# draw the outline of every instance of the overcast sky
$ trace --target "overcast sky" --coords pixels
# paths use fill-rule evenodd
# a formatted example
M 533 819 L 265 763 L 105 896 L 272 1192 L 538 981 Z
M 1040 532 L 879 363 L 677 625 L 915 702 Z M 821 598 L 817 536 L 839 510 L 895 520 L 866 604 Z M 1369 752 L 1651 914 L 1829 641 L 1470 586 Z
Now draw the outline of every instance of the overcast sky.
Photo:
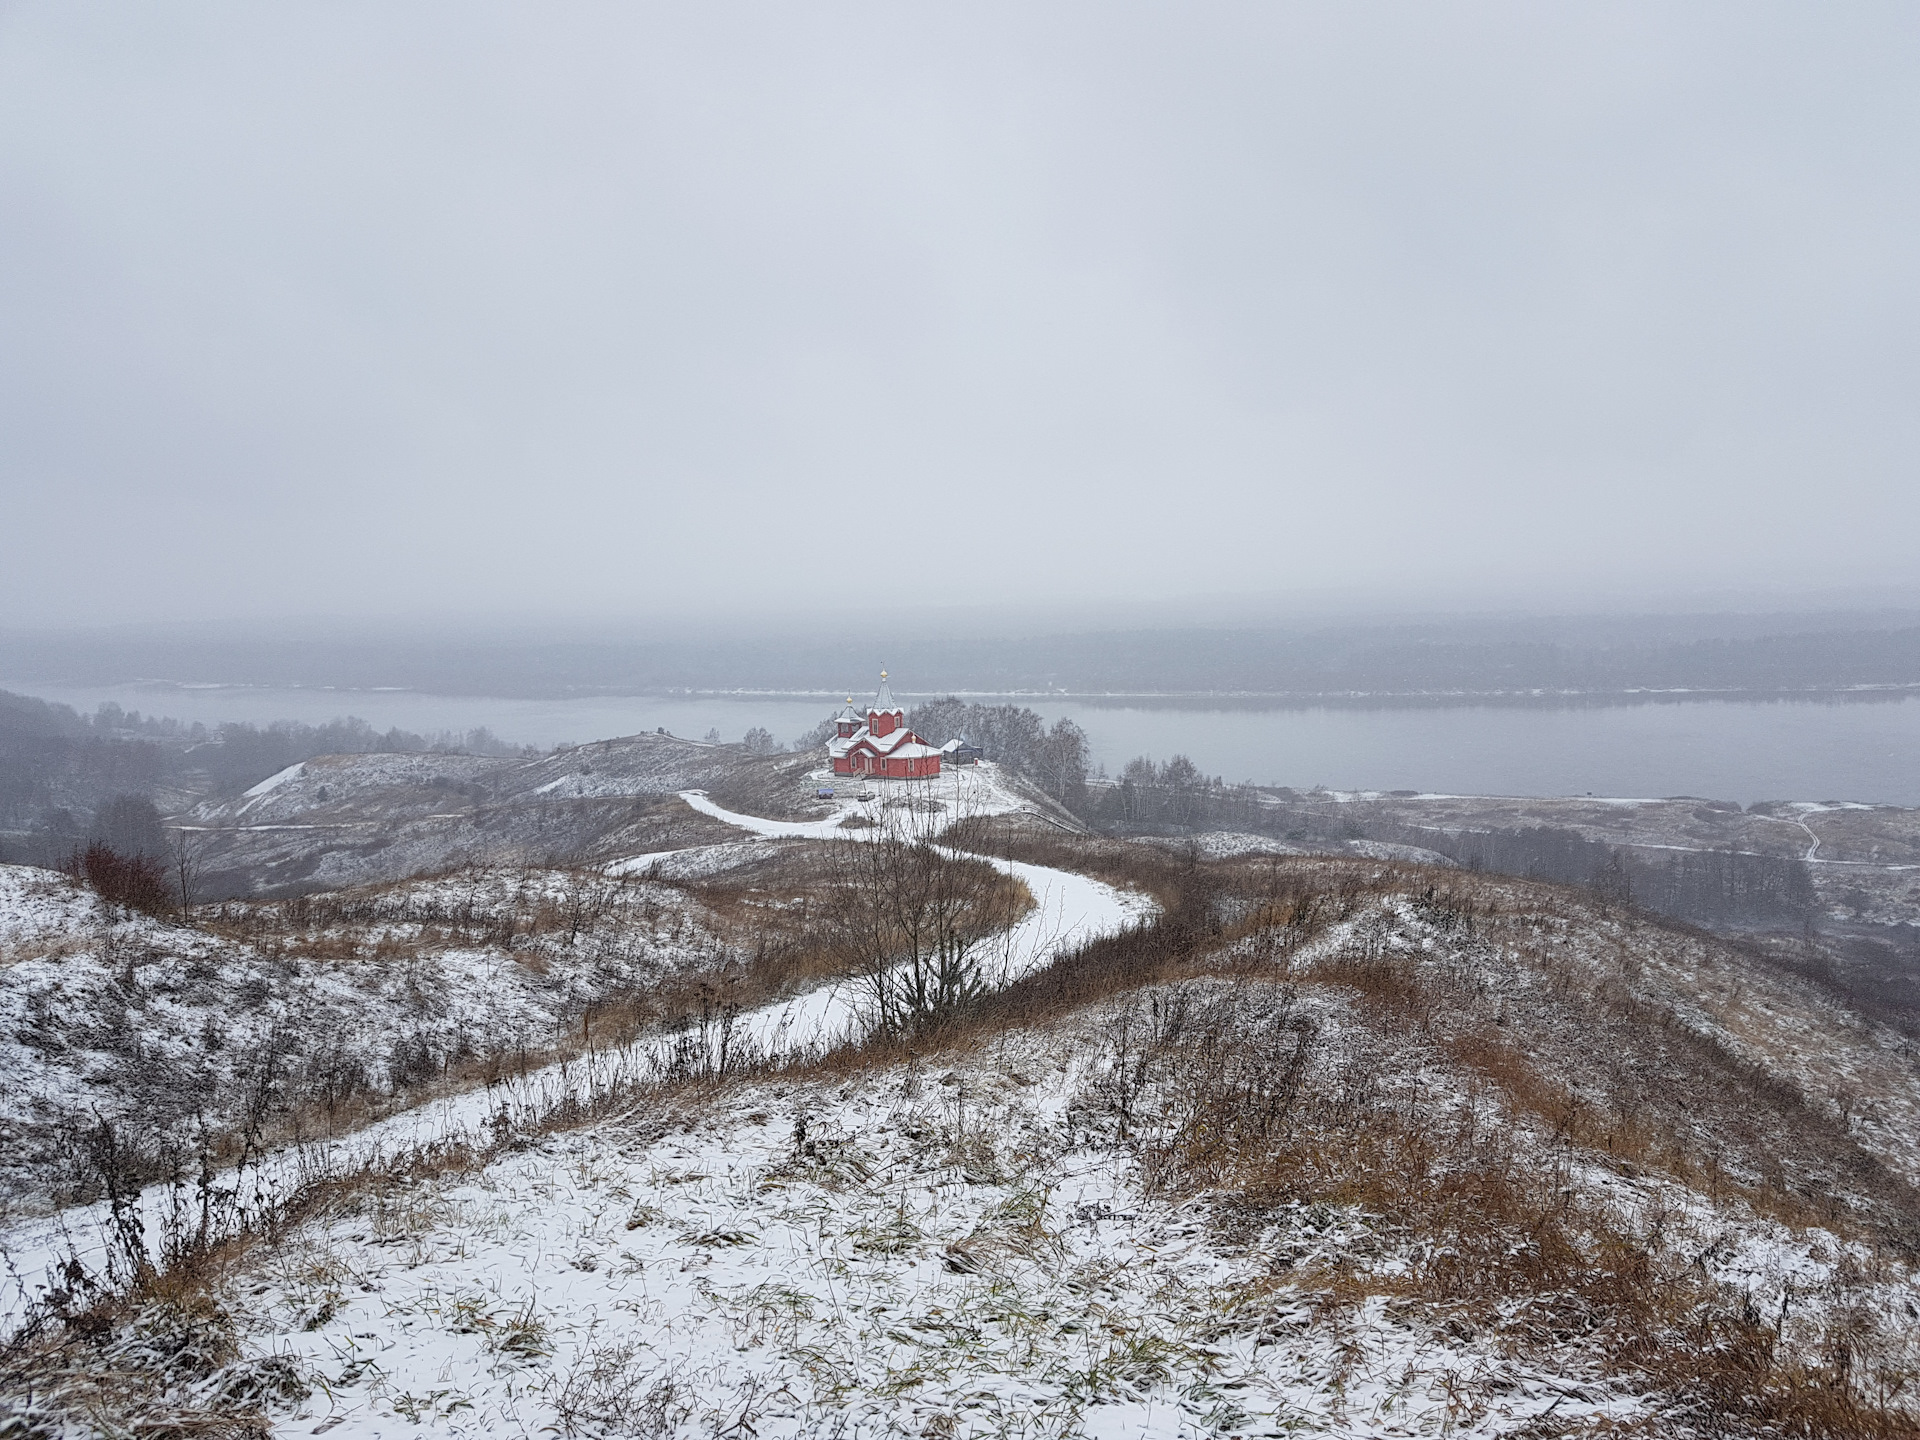
M 0 3 L 0 622 L 522 612 L 627 617 L 691 609 L 821 615 L 888 584 L 927 604 L 1325 594 L 1530 599 L 1545 607 L 1720 589 L 1920 585 L 1919 11 L 1911 5 L 1335 4 L 88 5 Z

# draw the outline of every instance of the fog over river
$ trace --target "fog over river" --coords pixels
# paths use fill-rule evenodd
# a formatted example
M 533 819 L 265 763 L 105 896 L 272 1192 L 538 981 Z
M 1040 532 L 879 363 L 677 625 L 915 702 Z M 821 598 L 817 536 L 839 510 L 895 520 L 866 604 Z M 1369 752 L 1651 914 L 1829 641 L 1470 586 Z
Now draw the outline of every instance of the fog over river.
M 1228 780 L 1343 789 L 1412 789 L 1471 794 L 1661 796 L 1684 794 L 1749 803 L 1761 799 L 1832 799 L 1920 806 L 1920 698 L 1838 703 L 1717 701 L 1563 708 L 1516 706 L 1279 709 L 1207 708 L 1162 701 L 1147 705 L 1055 698 L 1015 697 L 1049 719 L 1069 715 L 1087 730 L 1095 761 L 1114 772 L 1132 756 L 1188 754 L 1202 770 Z M 656 729 L 697 739 L 714 730 L 733 741 L 757 724 L 787 743 L 830 713 L 832 703 L 818 698 L 690 695 L 539 700 L 429 695 L 410 691 L 178 686 L 61 687 L 0 680 L 0 687 L 92 710 L 104 701 L 186 721 L 324 721 L 351 713 L 376 725 L 428 733 L 485 726 L 504 739 L 543 747 Z

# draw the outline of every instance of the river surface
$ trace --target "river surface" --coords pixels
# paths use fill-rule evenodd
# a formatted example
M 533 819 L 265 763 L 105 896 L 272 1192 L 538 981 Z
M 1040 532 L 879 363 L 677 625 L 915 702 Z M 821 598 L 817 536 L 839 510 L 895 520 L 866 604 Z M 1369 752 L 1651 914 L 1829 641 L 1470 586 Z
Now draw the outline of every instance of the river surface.
M 1920 806 L 1920 698 L 1835 703 L 1710 701 L 1568 708 L 1467 706 L 1375 709 L 1252 709 L 1019 697 L 1050 720 L 1068 715 L 1087 730 L 1095 760 L 1114 772 L 1133 756 L 1186 754 L 1205 772 L 1233 781 L 1344 789 L 1409 789 L 1466 794 L 1660 796 L 1684 794 L 1749 803 L 1763 799 L 1845 800 Z M 755 725 L 790 743 L 833 709 L 822 700 L 790 697 L 646 696 L 539 700 L 428 695 L 413 692 L 240 687 L 57 687 L 0 680 L 0 687 L 94 710 L 102 701 L 187 721 L 324 721 L 346 715 L 426 734 L 485 726 L 503 739 L 545 747 L 663 728 L 676 735 L 736 740 Z

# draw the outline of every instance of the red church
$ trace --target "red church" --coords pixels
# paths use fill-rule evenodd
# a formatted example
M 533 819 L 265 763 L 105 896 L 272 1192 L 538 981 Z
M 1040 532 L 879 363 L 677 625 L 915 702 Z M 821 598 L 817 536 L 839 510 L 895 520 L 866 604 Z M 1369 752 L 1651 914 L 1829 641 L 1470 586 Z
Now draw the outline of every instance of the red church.
M 886 778 L 928 778 L 940 774 L 943 751 L 924 742 L 905 725 L 905 711 L 894 702 L 884 670 L 881 686 L 863 721 L 848 700 L 847 708 L 835 717 L 836 736 L 828 746 L 835 775 L 862 775 Z

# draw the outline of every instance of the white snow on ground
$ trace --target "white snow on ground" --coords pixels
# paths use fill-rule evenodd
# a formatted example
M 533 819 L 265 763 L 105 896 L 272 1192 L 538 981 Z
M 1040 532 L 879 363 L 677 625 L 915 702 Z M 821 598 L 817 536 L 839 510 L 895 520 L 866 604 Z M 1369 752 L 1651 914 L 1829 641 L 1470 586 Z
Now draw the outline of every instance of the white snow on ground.
M 821 820 L 794 822 L 745 815 L 720 808 L 701 790 L 681 791 L 680 798 L 702 813 L 769 839 L 841 839 L 855 832 L 847 827 L 850 820 L 881 824 L 905 805 L 937 805 L 946 822 L 1020 812 L 1039 813 L 1033 805 L 1002 782 L 996 766 L 985 764 L 953 768 L 932 779 L 904 781 L 838 776 L 824 770 L 813 772 L 808 781 L 832 786 L 836 792 L 834 813 Z
M 1036 904 L 1015 926 L 992 941 L 982 964 L 982 979 L 991 986 L 1003 986 L 1050 962 L 1055 956 L 1149 918 L 1157 908 L 1151 899 L 1072 872 L 994 858 L 988 862 L 1025 883 Z M 743 1016 L 740 1023 L 746 1035 L 768 1055 L 824 1049 L 862 1031 L 864 991 L 858 982 L 847 980 L 824 985 L 795 999 L 770 1005 Z M 726 810 L 695 790 L 681 797 L 704 814 L 768 839 L 832 839 L 862 841 L 884 833 L 888 819 L 879 802 L 848 802 L 837 816 L 816 822 L 777 821 Z M 618 870 L 639 865 L 638 873 L 672 873 L 665 868 L 710 851 L 728 851 L 724 863 L 738 863 L 737 846 L 713 846 L 617 861 Z M 1018 799 L 981 785 L 974 798 L 1014 808 Z M 880 818 L 871 828 L 844 829 L 847 815 L 872 813 Z M 1001 813 L 971 807 L 966 814 Z
M 607 874 L 617 877 L 632 876 L 680 881 L 704 879 L 764 857 L 767 848 L 761 840 L 753 839 L 651 852 L 623 858 L 601 867 Z
M 400 939 L 404 960 L 368 954 L 307 958 L 116 910 L 58 875 L 25 867 L 0 866 L 0 1184 L 0 1213 L 9 1212 L 0 1244 L 37 1283 L 65 1225 L 92 1236 L 97 1207 L 32 1216 L 66 1180 L 76 1135 L 106 1118 L 134 1148 L 192 1153 L 204 1133 L 237 1134 L 265 1053 L 276 1054 L 275 1071 L 311 1102 L 318 1087 L 362 1076 L 376 1103 L 386 1103 L 395 1056 L 416 1051 L 435 1074 L 440 1056 L 542 1053 L 585 1007 L 613 991 L 645 986 L 683 968 L 711 966 L 721 942 L 703 927 L 699 904 L 675 889 L 630 883 L 617 892 L 628 903 L 609 927 L 591 923 L 577 936 L 522 937 L 512 948 L 455 945 L 410 952 L 421 925 L 402 918 L 449 909 L 488 910 L 547 898 L 563 905 L 576 877 L 538 872 L 487 872 L 418 882 L 362 902 L 390 909 L 395 921 L 371 932 Z M 265 1162 L 270 1194 L 318 1168 L 426 1138 L 464 1118 L 429 1105 L 358 1135 L 277 1152 Z M 0 1315 L 17 1314 L 19 1290 L 0 1284 Z
M 304 768 L 304 762 L 296 762 L 244 791 L 244 798 L 256 798 L 266 795 L 284 783 L 300 775 Z
M 193 807 L 186 818 L 194 824 L 216 829 L 230 828 L 242 814 L 258 821 L 297 821 L 322 801 L 318 792 L 324 786 L 334 803 L 362 804 L 398 787 L 434 786 L 438 781 L 459 785 L 512 773 L 530 762 L 433 752 L 315 757 L 279 772 L 234 801 L 208 799 Z
M 736 825 L 766 839 L 803 839 L 826 840 L 847 838 L 856 832 L 844 828 L 847 821 L 869 807 L 851 803 L 844 804 L 830 818 L 813 821 L 785 821 L 740 815 L 726 810 L 708 799 L 704 791 L 681 791 L 679 797 L 698 812 Z
M 1376 1295 L 1345 1315 L 1314 1279 L 1316 1260 L 1369 1241 L 1366 1217 L 1316 1206 L 1283 1214 L 1254 1248 L 1226 1246 L 1209 1229 L 1205 1204 L 1147 1197 L 1124 1149 L 1076 1145 L 1066 1118 L 1079 1067 L 1036 1045 L 965 1071 L 883 1073 L 840 1088 L 775 1083 L 747 1088 L 718 1105 L 660 1109 L 541 1140 L 459 1185 L 388 1192 L 356 1212 L 308 1227 L 260 1265 L 243 1330 L 251 1350 L 291 1355 L 325 1380 L 277 1433 L 363 1437 L 569 1433 L 902 1436 L 1503 1433 L 1543 1416 L 1570 1423 L 1634 1419 L 1645 1403 L 1590 1376 L 1545 1372 L 1483 1343 L 1430 1331 Z M 1295 1279 L 1275 1281 L 1271 1255 L 1285 1251 Z
M 1255 855 L 1291 856 L 1345 854 L 1369 859 L 1458 868 L 1457 863 L 1448 857 L 1432 850 L 1400 844 L 1362 840 L 1351 840 L 1308 845 L 1250 833 L 1215 831 L 1186 836 L 1146 837 L 1145 842 L 1179 853 L 1190 849 L 1209 859 L 1227 859 Z
M 674 1063 L 683 1041 L 658 1037 L 554 1065 L 494 1087 L 442 1098 L 347 1135 L 323 1138 L 265 1154 L 247 1178 L 249 1192 L 266 1197 L 292 1194 L 302 1183 L 433 1144 L 490 1141 L 504 1126 L 529 1125 L 567 1104 L 585 1102 L 620 1085 L 662 1074 Z M 1155 908 L 1151 900 L 1069 872 L 1019 862 L 993 861 L 1026 883 L 1037 904 L 1013 928 L 994 940 L 982 974 L 989 984 L 1004 984 L 1051 961 L 1052 956 L 1145 919 Z M 739 1016 L 727 1038 L 740 1052 L 782 1057 L 823 1051 L 863 1029 L 861 988 L 843 980 Z M 104 1254 L 105 1207 L 97 1205 L 66 1210 L 48 1219 L 21 1223 L 0 1238 L 20 1275 L 35 1285 L 70 1247 L 92 1263 Z M 786 835 L 790 823 L 734 814 L 706 801 L 698 809 L 758 834 Z M 30 1296 L 16 1285 L 0 1302 L 0 1321 L 16 1318 Z M 142 1203 L 150 1214 L 159 1214 L 169 1198 L 164 1185 L 143 1191 Z M 835 830 L 840 837 L 878 833 Z M 664 863 L 661 856 L 644 856 L 649 866 Z
M 1025 883 L 1036 905 L 1015 926 L 991 942 L 991 954 L 983 959 L 982 978 L 991 987 L 1001 987 L 1050 962 L 1052 958 L 1101 936 L 1115 933 L 1150 917 L 1157 907 L 1148 896 L 1120 890 L 1075 872 L 993 858 L 988 862 Z M 797 999 L 757 1011 L 746 1018 L 756 1039 L 772 1052 L 823 1047 L 861 1030 L 863 989 L 856 981 L 831 983 Z M 783 822 L 726 811 L 699 792 L 687 792 L 681 797 L 704 814 L 768 838 L 835 839 L 861 841 L 885 833 L 886 815 L 870 829 L 843 829 L 843 816 L 816 822 Z
M 1320 853 L 1308 846 L 1267 836 L 1241 832 L 1209 831 L 1187 836 L 1141 837 L 1141 842 L 1179 853 L 1191 850 L 1208 859 L 1229 859 L 1252 855 L 1296 856 Z
M 336 1437 L 554 1435 L 882 1436 L 1515 1435 L 1632 1427 L 1658 1434 L 1661 1399 L 1601 1375 L 1577 1339 L 1543 1353 L 1388 1292 L 1343 1300 L 1336 1269 L 1391 1273 L 1420 1242 L 1352 1206 L 1277 1206 L 1248 1234 L 1219 1195 L 1180 1200 L 1149 1192 L 1134 1153 L 1095 1112 L 1095 1082 L 1118 1073 L 1110 1028 L 1097 1013 L 1053 1032 L 1003 1036 L 946 1069 L 911 1065 L 835 1081 L 762 1080 L 703 1095 L 656 1090 L 627 1114 L 553 1134 L 534 1128 L 558 1104 L 664 1068 L 677 1042 L 654 1040 L 408 1113 L 327 1150 L 282 1152 L 261 1176 L 270 1189 L 314 1168 L 444 1138 L 522 1136 L 477 1171 L 451 1179 L 383 1180 L 257 1250 L 227 1292 L 247 1357 L 291 1356 L 314 1383 L 304 1401 L 275 1415 L 276 1434 Z M 1657 1207 L 1673 1244 L 1731 1290 L 1815 1314 L 1836 1271 L 1881 1263 L 1862 1247 L 1729 1214 L 1667 1180 L 1624 1178 L 1593 1163 L 1569 1174 L 1636 1215 Z M 1143 914 L 1144 902 L 1072 875 L 1017 866 L 1040 903 L 1009 963 L 1042 964 L 1064 943 Z M 857 996 L 831 986 L 742 1017 L 733 1038 L 775 1052 L 821 1043 L 859 1021 Z M 1351 1058 L 1336 1044 L 1344 1000 L 1312 1001 L 1335 1068 Z M 1878 1306 L 1912 1292 L 1896 1274 L 1866 1294 Z M 705 812 L 756 834 L 767 822 L 711 806 Z M 732 845 L 638 857 L 647 869 Z M 1408 1074 L 1418 1090 L 1443 1082 L 1425 1070 Z
M 242 802 L 234 812 L 235 818 L 245 815 L 270 797 L 273 792 L 286 783 L 295 779 L 303 773 L 305 762 L 296 762 L 255 785 L 243 793 Z
M 615 876 L 640 875 L 658 873 L 656 867 L 669 858 L 686 854 L 689 848 L 705 848 L 701 847 L 683 847 L 674 849 L 652 852 L 626 857 L 601 867 L 607 874 Z
M 1401 844 L 1366 840 L 1351 840 L 1344 843 L 1347 853 L 1377 860 L 1439 866 L 1446 868 L 1458 868 L 1457 862 L 1446 856 L 1428 849 Z
M 1491 1435 L 1659 1429 L 1661 1399 L 1632 1374 L 1609 1379 L 1577 1336 L 1533 1349 L 1494 1329 L 1461 1323 L 1455 1308 L 1381 1292 L 1343 1301 L 1334 1271 L 1394 1277 L 1427 1243 L 1348 1205 L 1274 1205 L 1249 1230 L 1228 1197 L 1171 1198 L 1148 1191 L 1132 1150 L 1100 1115 L 1099 1088 L 1122 1069 L 1111 1024 L 1097 1011 L 1058 1030 L 1008 1034 L 949 1067 L 896 1067 L 838 1082 L 758 1081 L 716 1094 L 664 1096 L 586 1128 L 541 1136 L 459 1180 L 382 1187 L 271 1248 L 233 1285 L 249 1354 L 293 1356 L 318 1381 L 303 1405 L 278 1417 L 277 1433 L 379 1438 L 408 1434 L 907 1436 Z M 1845 1303 L 1898 1308 L 1912 1279 L 1859 1245 L 1726 1211 L 1671 1181 L 1584 1164 L 1568 1175 L 1640 1221 L 1656 1211 L 1669 1249 L 1772 1312 L 1785 1292 L 1798 1325 L 1820 1315 L 1839 1270 L 1881 1268 L 1884 1278 Z M 1340 1040 L 1348 1003 L 1323 996 L 1311 1003 L 1335 1074 L 1351 1062 Z M 1148 1125 L 1155 1106 L 1135 1092 L 1135 1122 Z M 1447 1088 L 1443 1074 L 1419 1071 L 1420 1089 Z

